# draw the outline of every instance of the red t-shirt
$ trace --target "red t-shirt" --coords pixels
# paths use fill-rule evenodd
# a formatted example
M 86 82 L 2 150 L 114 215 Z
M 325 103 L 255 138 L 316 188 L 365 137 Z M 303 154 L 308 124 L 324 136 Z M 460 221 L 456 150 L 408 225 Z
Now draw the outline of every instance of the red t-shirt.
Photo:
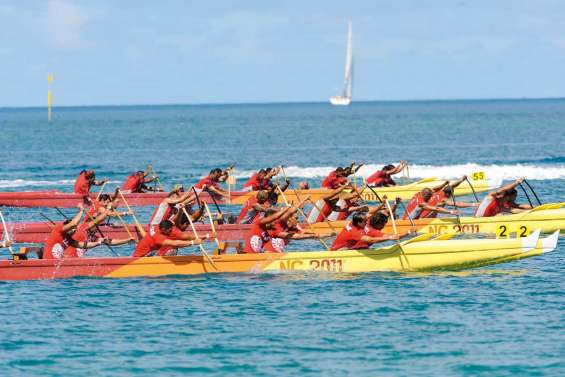
M 185 232 L 184 232 L 175 226 L 167 237 L 168 239 L 179 240 L 183 239 L 185 234 Z M 175 248 L 176 247 L 170 246 L 165 246 L 165 245 L 160 247 L 156 254 L 158 256 L 164 256 L 171 250 Z
M 260 216 L 260 212 L 256 211 L 253 207 L 258 202 L 256 197 L 252 197 L 246 201 L 243 206 L 238 217 L 237 224 L 251 224 Z M 264 202 L 261 206 L 266 207 L 270 207 L 271 205 L 269 201 Z
M 263 247 L 270 239 L 269 233 L 264 225 L 260 224 L 260 218 L 254 221 L 251 228 L 246 235 L 243 253 L 260 253 L 263 249 Z
M 89 233 L 87 229 L 87 224 L 85 223 L 80 224 L 75 232 L 71 238 L 79 243 L 79 247 L 80 249 L 84 241 L 88 241 L 89 237 Z M 65 258 L 72 258 L 81 257 L 78 253 L 77 248 L 73 246 L 68 246 L 65 250 L 64 254 Z
M 335 189 L 344 184 L 348 181 L 346 177 L 338 177 L 336 171 L 332 171 L 324 180 L 321 186 L 322 188 Z
M 68 246 L 63 230 L 64 224 L 60 223 L 55 226 L 46 240 L 44 244 L 44 250 L 42 259 L 61 259 L 64 255 L 64 251 Z M 61 245 L 63 249 L 58 251 L 54 253 L 53 247 L 58 244 Z
M 162 247 L 164 242 L 169 238 L 164 235 L 157 229 L 155 235 L 151 236 L 148 232 L 139 242 L 136 247 L 132 256 L 135 257 L 143 257 L 149 255 L 152 251 L 156 251 Z
M 407 220 L 410 214 L 412 219 L 419 219 L 422 211 L 419 207 L 420 204 L 425 203 L 425 201 L 420 192 L 417 192 L 412 198 L 408 204 L 404 214 L 403 216 L 403 220 Z
M 363 236 L 365 235 L 363 229 L 357 228 L 350 223 L 348 223 L 336 238 L 330 250 L 349 249 L 358 249 L 359 247 L 357 246 Z
M 200 190 L 204 190 L 206 188 L 212 187 L 219 188 L 219 184 L 208 176 L 207 176 L 203 178 L 200 181 L 194 185 L 194 187 Z
M 90 183 L 86 177 L 86 172 L 81 172 L 83 173 L 80 173 L 76 180 L 74 188 L 74 193 L 78 194 L 82 196 L 86 196 L 89 195 L 90 191 L 91 184 Z
M 366 182 L 368 184 L 380 187 L 387 185 L 394 185 L 395 183 L 389 174 L 387 174 L 385 170 L 379 170 L 367 178 Z
M 327 200 L 320 199 L 316 202 L 316 206 L 312 207 L 308 215 L 308 223 L 312 223 L 321 222 L 325 221 L 332 212 L 332 207 Z
M 374 228 L 368 224 L 364 227 L 363 231 L 364 235 L 375 238 L 382 237 L 384 234 L 379 230 Z M 360 249 L 369 248 L 372 244 L 361 240 L 356 244 L 354 248 L 356 249 Z
M 122 186 L 124 190 L 128 190 L 131 192 L 141 192 L 141 188 L 145 181 L 143 177 L 139 175 L 134 173 L 135 174 L 130 175 L 127 179 Z
M 492 198 L 491 196 L 487 196 L 481 203 L 477 209 L 475 216 L 480 217 L 492 217 L 497 215 L 503 211 L 505 206 L 500 203 L 496 198 Z
M 439 191 L 434 193 L 428 202 L 428 205 L 435 206 L 436 206 L 449 197 L 444 193 L 443 189 Z M 425 210 L 423 210 L 420 215 L 420 218 L 432 218 L 437 217 L 437 212 Z
M 279 236 L 283 233 L 289 231 L 288 225 L 284 222 L 278 220 L 268 232 L 270 239 L 265 245 L 264 248 L 265 252 L 274 253 L 280 253 L 284 252 L 285 246 L 288 245 L 289 241 L 288 239 L 282 238 Z

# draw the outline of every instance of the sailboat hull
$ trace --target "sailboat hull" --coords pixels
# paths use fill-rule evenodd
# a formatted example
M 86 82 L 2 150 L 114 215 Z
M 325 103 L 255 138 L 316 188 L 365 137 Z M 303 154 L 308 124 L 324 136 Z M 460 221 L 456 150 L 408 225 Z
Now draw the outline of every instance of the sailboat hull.
M 351 101 L 351 98 L 344 97 L 340 96 L 332 96 L 334 97 L 330 97 L 330 102 L 332 105 L 339 106 L 345 106 L 350 105 Z

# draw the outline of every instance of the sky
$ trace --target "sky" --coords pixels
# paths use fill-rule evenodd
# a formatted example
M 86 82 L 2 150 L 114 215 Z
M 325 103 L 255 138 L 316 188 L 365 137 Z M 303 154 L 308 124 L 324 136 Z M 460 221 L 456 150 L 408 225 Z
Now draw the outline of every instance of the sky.
M 41 106 L 46 105 L 47 75 L 53 73 L 54 106 L 122 104 L 181 104 L 327 101 L 330 95 L 341 94 L 344 72 L 347 23 L 350 19 L 353 26 L 354 75 L 353 100 L 392 100 L 565 97 L 565 1 L 559 0 L 461 0 L 273 1 L 256 0 L 236 1 L 142 1 L 0 0 L 0 107 Z

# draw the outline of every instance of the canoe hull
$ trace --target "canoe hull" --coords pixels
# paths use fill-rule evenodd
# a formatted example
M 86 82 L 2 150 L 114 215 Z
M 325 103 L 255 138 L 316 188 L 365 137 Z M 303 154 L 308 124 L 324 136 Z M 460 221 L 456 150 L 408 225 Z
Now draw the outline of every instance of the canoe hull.
M 74 207 L 83 200 L 81 196 L 73 193 L 64 193 L 56 191 L 39 191 L 35 192 L 0 192 L 0 206 L 23 207 L 54 207 L 69 208 Z M 425 187 L 435 187 L 444 181 L 433 179 L 427 179 L 406 185 L 374 188 L 375 192 L 381 197 L 385 195 L 392 199 L 398 197 L 405 200 L 410 198 Z M 166 197 L 167 193 L 159 192 L 155 193 L 143 193 L 123 194 L 131 206 L 152 206 L 157 205 Z M 290 189 L 284 192 L 288 200 L 296 203 L 308 195 L 315 201 L 320 199 L 330 191 L 325 189 L 294 190 Z M 243 204 L 250 198 L 256 196 L 256 192 L 236 191 L 231 193 L 231 200 L 217 199 L 218 204 Z M 477 180 L 472 182 L 476 192 L 491 190 L 499 186 L 501 181 Z M 472 189 L 465 181 L 455 191 L 455 196 L 462 196 L 472 194 Z M 377 201 L 376 194 L 367 188 L 362 191 L 362 197 L 368 201 Z M 206 193 L 202 193 L 199 198 L 206 203 L 213 203 L 211 196 Z M 95 198 L 97 194 L 93 193 L 90 198 Z M 279 196 L 279 202 L 283 202 L 283 198 Z
M 324 272 L 353 273 L 384 271 L 424 271 L 442 269 L 458 269 L 470 266 L 491 263 L 522 255 L 533 250 L 538 242 L 539 232 L 535 232 L 527 238 L 496 240 L 429 240 L 430 236 L 419 236 L 420 240 L 410 240 L 399 245 L 367 250 L 350 250 L 331 252 L 299 252 L 276 254 L 244 254 L 211 256 L 213 263 L 203 256 L 146 257 L 142 258 L 92 258 L 53 260 L 0 261 L 0 280 L 22 280 L 68 278 L 80 276 L 118 278 L 151 277 L 174 275 L 193 275 L 209 273 L 248 273 L 305 271 Z

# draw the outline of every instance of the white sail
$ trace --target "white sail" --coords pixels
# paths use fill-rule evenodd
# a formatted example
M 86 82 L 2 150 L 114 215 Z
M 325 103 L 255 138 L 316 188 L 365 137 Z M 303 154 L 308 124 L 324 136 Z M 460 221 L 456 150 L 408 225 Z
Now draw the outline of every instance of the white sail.
M 344 83 L 344 87 L 343 92 L 341 96 L 334 96 L 330 98 L 330 103 L 334 105 L 348 105 L 351 103 L 352 93 L 353 69 L 353 62 L 352 39 L 352 25 L 349 21 L 348 28 L 348 34 L 346 56 L 345 68 Z

